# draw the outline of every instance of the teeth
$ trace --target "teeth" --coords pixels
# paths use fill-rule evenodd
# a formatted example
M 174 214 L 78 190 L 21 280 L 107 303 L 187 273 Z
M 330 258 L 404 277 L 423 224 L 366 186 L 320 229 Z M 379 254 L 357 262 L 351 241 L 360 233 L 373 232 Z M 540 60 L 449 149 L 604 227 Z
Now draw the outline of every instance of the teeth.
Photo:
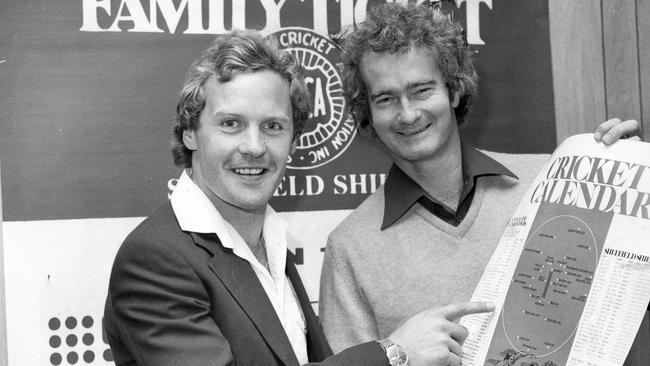
M 398 133 L 405 136 L 413 135 L 421 132 L 425 130 L 428 126 L 428 125 L 414 131 L 403 131 Z
M 234 169 L 237 174 L 246 175 L 258 175 L 262 173 L 263 169 L 259 168 L 250 169 L 248 168 L 237 168 L 239 169 Z

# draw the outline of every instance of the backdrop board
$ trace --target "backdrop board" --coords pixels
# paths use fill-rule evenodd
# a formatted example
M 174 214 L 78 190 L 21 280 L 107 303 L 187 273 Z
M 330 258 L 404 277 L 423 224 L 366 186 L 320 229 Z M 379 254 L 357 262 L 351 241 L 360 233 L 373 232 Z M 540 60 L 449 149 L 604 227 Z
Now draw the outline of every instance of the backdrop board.
M 0 225 L 0 365 L 7 365 L 7 354 L 6 321 L 6 308 L 4 278 L 5 277 L 4 266 L 4 257 L 2 227 Z M 1 178 L 0 181 L 0 222 L 2 222 L 2 195 Z M 0 165 L 0 177 L 2 176 L 1 167 Z
M 383 182 L 391 162 L 378 142 L 358 132 L 346 112 L 341 92 L 339 49 L 329 36 L 346 26 L 363 21 L 367 10 L 384 0 L 93 0 L 33 1 L 5 0 L 0 5 L 0 153 L 3 163 L 4 263 L 9 365 L 105 364 L 112 358 L 101 336 L 100 323 L 110 265 L 124 236 L 169 196 L 181 171 L 173 166 L 169 145 L 177 97 L 189 64 L 219 34 L 234 28 L 253 28 L 273 37 L 303 62 L 315 109 L 271 204 L 284 216 L 304 246 L 294 248 L 307 291 L 316 306 L 320 265 L 328 232 Z M 477 51 L 476 62 L 480 77 L 480 93 L 462 133 L 466 140 L 484 149 L 511 152 L 550 152 L 555 146 L 555 137 L 547 4 L 546 0 L 458 0 L 453 17 L 464 25 L 470 45 Z

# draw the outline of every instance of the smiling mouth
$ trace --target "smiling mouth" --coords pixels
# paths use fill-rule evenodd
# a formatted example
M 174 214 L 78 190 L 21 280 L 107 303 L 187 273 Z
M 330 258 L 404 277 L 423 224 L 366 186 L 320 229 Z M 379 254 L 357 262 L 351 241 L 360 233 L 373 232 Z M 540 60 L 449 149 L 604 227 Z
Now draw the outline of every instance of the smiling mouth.
M 250 176 L 258 176 L 263 174 L 266 169 L 260 168 L 236 168 L 234 169 L 233 169 L 235 173 L 239 175 Z
M 416 130 L 404 131 L 398 131 L 398 135 L 399 134 L 403 136 L 409 136 L 417 134 L 422 132 L 426 130 L 430 125 L 429 123 L 421 128 Z

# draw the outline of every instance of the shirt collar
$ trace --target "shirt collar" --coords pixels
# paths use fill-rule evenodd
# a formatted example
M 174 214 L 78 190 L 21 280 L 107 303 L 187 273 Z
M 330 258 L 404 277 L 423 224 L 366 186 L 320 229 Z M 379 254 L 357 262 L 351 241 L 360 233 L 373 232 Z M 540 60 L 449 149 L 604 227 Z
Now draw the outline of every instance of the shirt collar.
M 492 175 L 504 175 L 515 179 L 519 179 L 515 174 L 500 163 L 479 150 L 469 145 L 463 144 L 461 141 L 462 163 L 463 173 L 465 177 L 476 177 Z
M 390 170 L 384 186 L 385 201 L 383 222 L 381 228 L 382 230 L 393 224 L 402 216 L 423 196 L 427 196 L 424 189 L 393 163 Z M 461 153 L 462 167 L 464 178 L 464 185 L 461 200 L 470 192 L 473 187 L 475 179 L 482 176 L 495 175 L 503 175 L 518 179 L 518 177 L 508 169 L 498 162 L 472 146 L 461 143 Z M 433 201 L 438 202 L 434 196 Z
M 253 263 L 254 256 L 239 233 L 235 230 L 233 226 L 225 220 L 202 190 L 196 185 L 187 172 L 183 171 L 175 187 L 170 199 L 172 207 L 181 229 L 185 231 L 200 233 L 212 233 L 216 234 L 224 247 L 232 249 L 235 254 Z M 269 263 L 275 263 L 271 271 L 279 270 L 283 272 L 286 259 L 287 243 L 287 230 L 288 226 L 285 220 L 267 204 L 265 214 L 262 234 L 265 242 Z

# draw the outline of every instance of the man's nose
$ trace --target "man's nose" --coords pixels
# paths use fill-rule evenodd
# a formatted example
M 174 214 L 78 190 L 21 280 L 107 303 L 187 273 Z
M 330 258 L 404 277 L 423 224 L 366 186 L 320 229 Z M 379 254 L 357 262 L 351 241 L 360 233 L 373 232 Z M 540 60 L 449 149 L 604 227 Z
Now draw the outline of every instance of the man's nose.
M 401 107 L 399 113 L 399 122 L 406 124 L 411 124 L 415 123 L 418 119 L 420 115 L 419 109 L 417 107 L 412 101 L 407 98 L 402 98 L 401 103 L 400 102 Z
M 241 142 L 239 146 L 239 152 L 246 155 L 256 158 L 264 155 L 267 151 L 267 146 L 263 136 L 261 132 L 257 129 L 251 128 L 244 134 Z

